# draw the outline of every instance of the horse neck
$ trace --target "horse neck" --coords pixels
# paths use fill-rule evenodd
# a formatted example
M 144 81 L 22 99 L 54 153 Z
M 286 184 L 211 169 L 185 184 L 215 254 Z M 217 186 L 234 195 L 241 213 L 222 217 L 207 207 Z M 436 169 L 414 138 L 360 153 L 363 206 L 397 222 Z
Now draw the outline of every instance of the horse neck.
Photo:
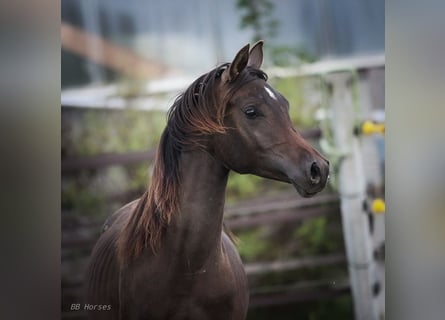
M 189 272 L 195 272 L 202 268 L 209 258 L 220 252 L 221 244 L 221 237 L 225 196 L 228 174 L 228 170 L 220 162 L 204 151 L 183 151 L 179 164 L 181 180 L 179 191 L 179 212 L 172 217 L 172 221 L 166 231 L 166 243 L 169 247 L 170 253 L 182 262 Z

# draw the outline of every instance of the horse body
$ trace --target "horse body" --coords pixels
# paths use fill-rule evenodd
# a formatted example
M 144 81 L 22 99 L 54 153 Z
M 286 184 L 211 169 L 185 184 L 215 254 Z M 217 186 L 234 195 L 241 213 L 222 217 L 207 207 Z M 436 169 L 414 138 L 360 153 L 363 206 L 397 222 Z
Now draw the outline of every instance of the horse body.
M 181 158 L 181 168 L 182 186 L 180 194 L 180 213 L 174 215 L 162 239 L 163 249 L 156 256 L 149 252 L 136 263 L 128 267 L 122 279 L 121 293 L 125 300 L 123 304 L 127 306 L 123 314 L 129 314 L 138 319 L 219 319 L 243 319 L 248 299 L 246 281 L 240 258 L 228 237 L 221 233 L 223 216 L 224 199 L 228 170 L 219 165 L 206 153 L 198 151 L 184 154 Z
M 185 152 L 180 161 L 182 184 L 180 195 L 181 212 L 174 215 L 163 237 L 163 250 L 155 255 L 149 249 L 134 263 L 125 267 L 117 267 L 118 262 L 114 250 L 110 250 L 110 246 L 115 246 L 120 232 L 139 203 L 136 201 L 116 212 L 105 224 L 105 230 L 93 253 L 93 257 L 101 257 L 105 254 L 114 254 L 112 259 L 97 259 L 102 270 L 95 270 L 89 274 L 107 274 L 107 279 L 89 279 L 91 290 L 102 287 L 105 280 L 108 284 L 108 292 L 99 292 L 90 297 L 89 304 L 110 304 L 121 309 L 115 315 L 116 319 L 245 319 L 248 302 L 247 281 L 240 258 L 232 242 L 222 230 L 225 190 L 229 171 L 204 151 Z M 110 319 L 110 312 L 94 312 L 94 318 Z M 106 265 L 107 260 L 112 262 Z
M 88 288 L 87 303 L 94 305 L 111 305 L 110 311 L 93 311 L 90 316 L 95 319 L 185 319 L 202 320 L 210 319 L 241 320 L 246 318 L 248 303 L 248 286 L 242 263 L 235 247 L 223 230 L 223 217 L 225 193 L 229 171 L 254 174 L 290 183 L 304 196 L 311 196 L 324 187 L 328 173 L 328 163 L 322 156 L 305 142 L 293 128 L 289 118 L 287 101 L 265 82 L 264 74 L 258 70 L 262 60 L 262 42 L 258 42 L 250 51 L 248 46 L 241 49 L 232 62 L 198 79 L 177 102 L 169 114 L 169 121 L 161 139 L 150 188 L 140 199 L 122 208 L 105 223 L 104 230 L 93 251 L 88 273 Z

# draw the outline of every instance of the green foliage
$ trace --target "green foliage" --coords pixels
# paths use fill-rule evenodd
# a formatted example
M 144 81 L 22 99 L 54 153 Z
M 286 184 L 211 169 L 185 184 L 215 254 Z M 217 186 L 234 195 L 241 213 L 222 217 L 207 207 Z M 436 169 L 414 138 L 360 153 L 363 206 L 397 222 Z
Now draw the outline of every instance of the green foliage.
M 250 28 L 254 32 L 253 41 L 257 41 L 261 39 L 270 38 L 275 36 L 277 31 L 278 25 L 278 21 L 272 17 L 274 6 L 271 0 L 237 0 L 236 7 L 242 11 L 240 26 L 241 29 L 246 29 Z
M 62 185 L 61 204 L 64 211 L 69 211 L 82 214 L 88 216 L 96 215 L 100 212 L 103 212 L 104 210 L 105 203 L 101 194 L 94 192 L 73 181 L 66 182 Z
M 308 319 L 311 320 L 336 319 L 353 319 L 353 309 L 352 300 L 350 296 L 342 296 L 329 301 L 323 301 L 319 303 L 310 310 L 308 312 Z
M 165 113 L 161 112 L 147 112 L 128 109 L 124 111 L 107 111 L 89 110 L 84 112 L 81 119 L 70 124 L 73 129 L 66 133 L 65 141 L 69 146 L 68 154 L 81 155 L 96 155 L 94 154 L 147 150 L 148 148 L 156 145 L 158 141 L 166 120 Z
M 325 215 L 321 217 L 317 217 L 306 221 L 299 227 L 295 231 L 293 235 L 294 241 L 299 241 L 301 245 L 301 253 L 304 255 L 312 255 L 328 253 L 342 250 L 342 238 L 332 232 L 328 227 L 328 219 Z
M 260 229 L 255 229 L 253 230 L 246 231 L 237 235 L 239 241 L 238 244 L 238 250 L 241 257 L 244 262 L 249 262 L 257 260 L 266 252 L 270 249 L 270 243 L 264 240 L 262 235 L 263 231 Z
M 246 320 L 267 320 L 271 319 L 290 320 L 298 319 L 317 320 L 346 320 L 354 318 L 353 311 L 353 304 L 351 296 L 347 295 L 348 296 L 342 296 L 323 301 L 310 301 L 303 303 L 283 305 L 274 306 L 263 308 L 256 308 L 250 309 Z
M 290 77 L 288 78 L 275 78 L 270 80 L 271 85 L 281 93 L 289 102 L 290 107 L 289 111 L 291 120 L 297 128 L 307 128 L 314 127 L 316 123 L 314 116 L 315 111 L 318 106 L 310 103 L 306 97 L 307 93 L 306 89 L 309 84 L 308 80 L 301 77 Z
M 253 196 L 259 192 L 262 185 L 263 179 L 257 176 L 251 175 L 242 175 L 231 172 L 229 176 L 227 187 L 226 195 L 227 195 L 228 202 L 235 202 L 241 199 L 247 198 Z
M 317 217 L 304 222 L 295 232 L 294 235 L 297 239 L 304 242 L 303 248 L 303 252 L 307 254 L 316 253 L 323 250 L 325 244 L 326 226 L 326 217 Z
M 89 156 L 106 153 L 123 153 L 133 151 L 149 150 L 156 147 L 163 129 L 165 127 L 166 117 L 164 112 L 151 112 L 128 109 L 126 110 L 81 110 L 69 115 L 65 114 L 62 118 L 64 130 L 62 133 L 63 149 L 64 156 Z M 79 172 L 76 176 L 64 176 L 62 182 L 62 207 L 64 211 L 69 211 L 84 215 L 94 215 L 99 216 L 108 215 L 118 207 L 122 205 L 126 195 L 139 194 L 146 188 L 149 182 L 149 163 L 147 162 L 127 167 L 114 166 L 92 171 Z
M 128 186 L 129 190 L 133 191 L 142 190 L 146 189 L 150 180 L 151 176 L 151 171 L 146 162 L 138 165 L 129 167 L 128 170 L 129 180 L 129 184 Z
M 303 63 L 310 63 L 315 61 L 315 57 L 309 52 L 306 49 L 298 47 L 282 46 L 266 46 L 267 53 L 266 53 L 269 58 L 270 63 L 275 66 L 279 66 L 283 67 L 290 66 L 295 66 L 299 65 Z
M 141 96 L 141 95 L 145 94 L 146 80 L 144 79 L 137 78 L 125 76 L 121 76 L 117 82 L 117 89 L 116 96 L 126 99 L 136 98 Z
M 289 111 L 291 119 L 296 126 L 303 125 L 304 121 L 301 116 L 302 112 L 301 111 L 303 107 L 303 87 L 302 78 L 293 77 L 291 78 L 276 78 L 270 80 L 272 86 L 276 89 L 288 100 L 290 108 Z
M 265 55 L 267 59 L 266 62 L 276 66 L 282 66 L 297 65 L 303 62 L 313 62 L 315 58 L 309 51 L 301 47 L 296 47 L 271 45 L 279 30 L 280 22 L 274 18 L 274 6 L 273 1 L 267 0 L 237 0 L 236 6 L 241 12 L 240 29 L 250 29 L 253 33 L 252 41 L 255 42 L 259 40 L 267 40 L 264 49 L 266 53 Z

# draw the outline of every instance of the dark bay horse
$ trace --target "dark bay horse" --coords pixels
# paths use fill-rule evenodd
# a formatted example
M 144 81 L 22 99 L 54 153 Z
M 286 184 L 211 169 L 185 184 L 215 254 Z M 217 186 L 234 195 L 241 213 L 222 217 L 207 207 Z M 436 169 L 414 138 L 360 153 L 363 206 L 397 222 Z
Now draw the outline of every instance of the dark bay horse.
M 287 100 L 267 83 L 267 75 L 260 70 L 263 58 L 262 40 L 251 48 L 248 44 L 240 50 L 231 63 L 224 64 L 198 78 L 174 103 L 168 114 L 168 121 L 160 141 L 150 186 L 141 198 L 121 208 L 108 219 L 92 254 L 87 275 L 87 305 L 92 319 L 187 319 L 238 320 L 245 319 L 249 301 L 247 282 L 242 263 L 235 247 L 223 230 L 223 215 L 226 185 L 230 170 L 243 174 L 252 174 L 293 184 L 298 192 L 306 198 L 324 189 L 329 171 L 328 161 L 306 142 L 294 128 L 289 117 Z

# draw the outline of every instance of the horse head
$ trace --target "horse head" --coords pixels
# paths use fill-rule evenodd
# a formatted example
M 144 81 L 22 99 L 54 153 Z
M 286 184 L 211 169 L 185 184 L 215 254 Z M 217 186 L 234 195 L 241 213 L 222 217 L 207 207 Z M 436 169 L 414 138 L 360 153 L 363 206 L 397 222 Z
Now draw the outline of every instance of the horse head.
M 216 133 L 213 137 L 213 154 L 218 159 L 229 169 L 242 174 L 252 174 L 271 179 L 291 183 L 302 196 L 309 197 L 322 190 L 326 183 L 329 173 L 329 162 L 319 152 L 306 142 L 294 127 L 289 116 L 289 102 L 276 90 L 268 83 L 266 74 L 260 70 L 263 59 L 263 42 L 259 41 L 249 50 L 248 44 L 238 52 L 232 62 L 221 67 L 219 82 L 220 95 L 227 97 L 224 108 L 223 124 L 225 128 L 224 133 Z

